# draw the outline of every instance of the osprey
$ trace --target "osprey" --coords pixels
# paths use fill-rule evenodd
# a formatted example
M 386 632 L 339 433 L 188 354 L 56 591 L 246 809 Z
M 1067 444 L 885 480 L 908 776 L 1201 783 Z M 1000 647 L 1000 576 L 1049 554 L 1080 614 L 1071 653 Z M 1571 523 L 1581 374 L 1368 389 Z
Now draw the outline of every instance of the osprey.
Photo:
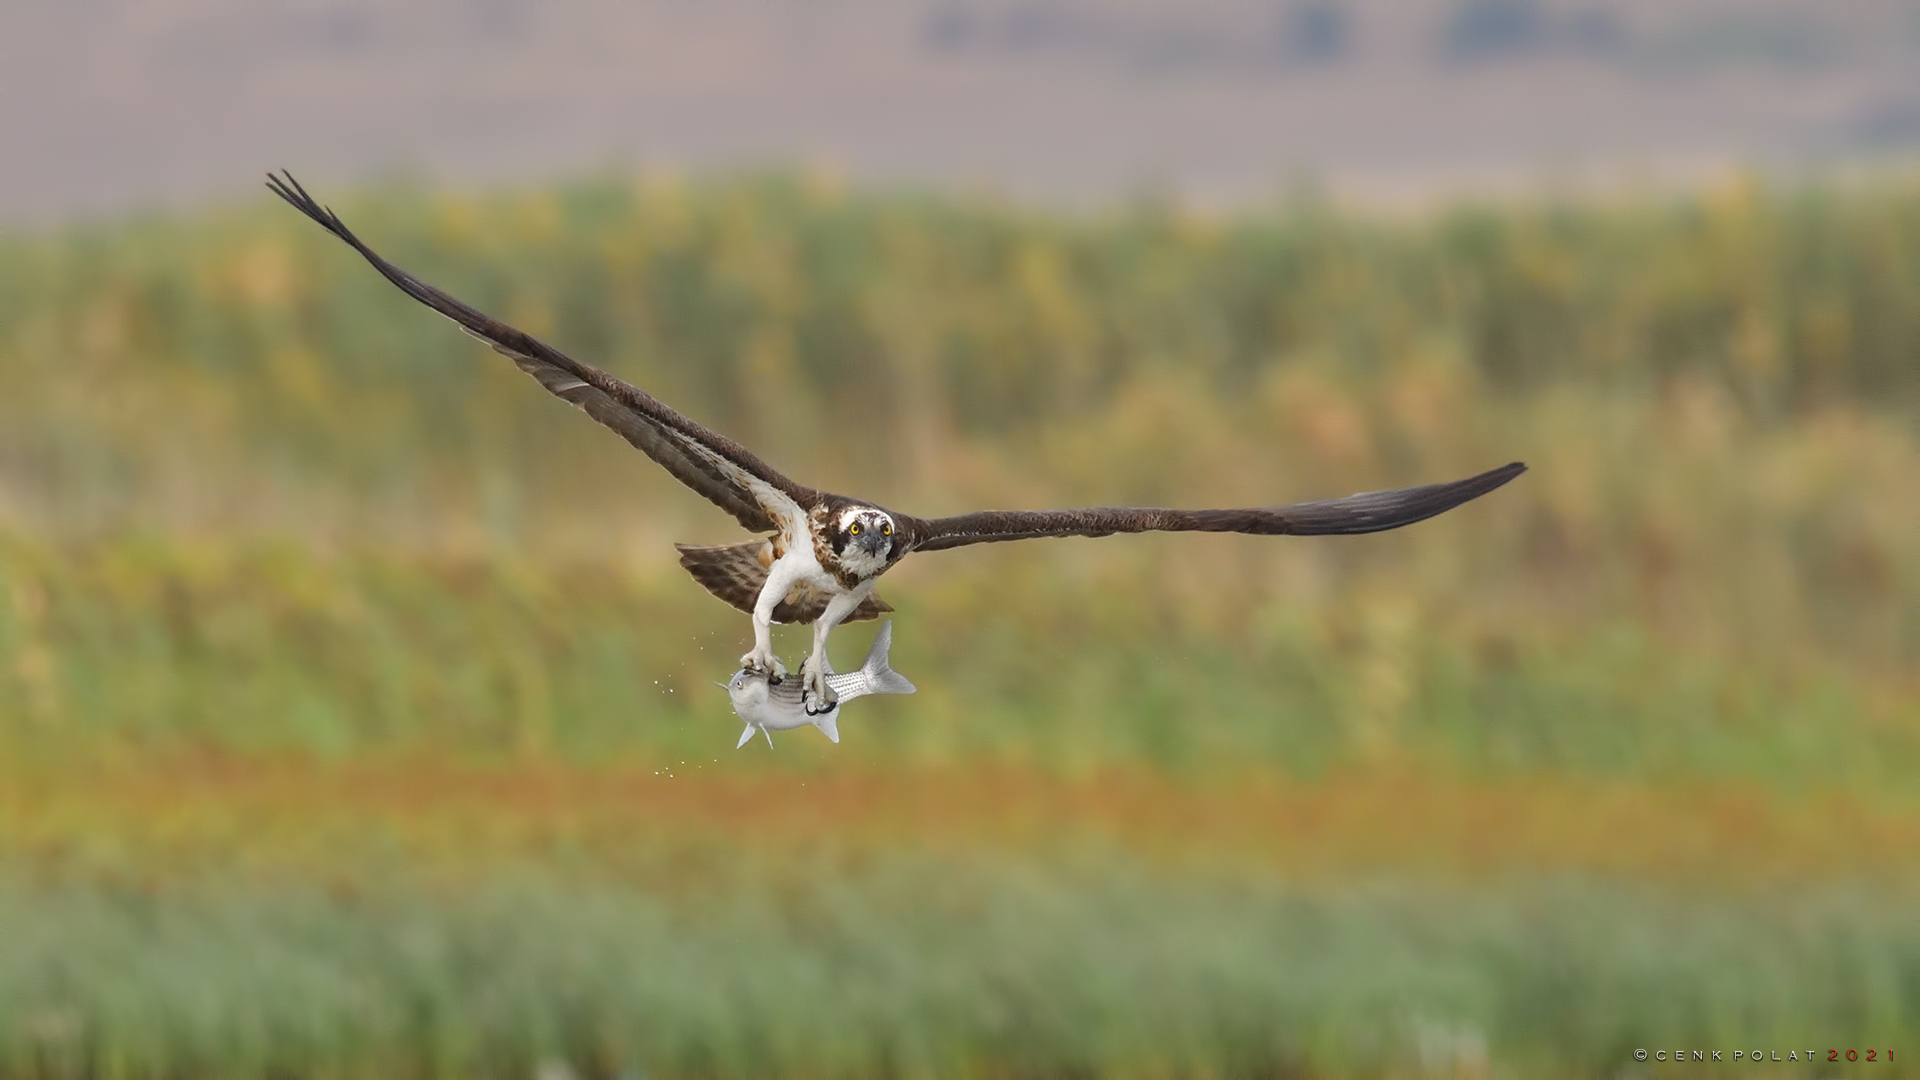
M 482 313 L 384 260 L 354 235 L 333 212 L 317 203 L 291 175 L 269 176 L 269 189 L 356 250 L 397 287 L 511 359 L 548 390 L 619 434 L 682 482 L 764 538 L 727 546 L 677 545 L 681 563 L 704 588 L 753 617 L 754 646 L 740 661 L 743 668 L 782 680 L 786 670 L 771 650 L 770 623 L 812 622 L 814 642 L 801 671 L 809 709 L 818 712 L 834 702 L 826 650 L 829 632 L 842 621 L 870 619 L 892 609 L 873 592 L 877 579 L 909 553 L 1032 538 L 1168 531 L 1230 532 L 1269 535 L 1353 535 L 1397 528 L 1431 517 L 1502 486 L 1526 469 L 1516 462 L 1458 481 L 1273 507 L 1192 510 L 1116 507 L 1030 511 L 988 511 L 927 520 L 795 483 L 744 447 L 677 412 L 646 392 Z

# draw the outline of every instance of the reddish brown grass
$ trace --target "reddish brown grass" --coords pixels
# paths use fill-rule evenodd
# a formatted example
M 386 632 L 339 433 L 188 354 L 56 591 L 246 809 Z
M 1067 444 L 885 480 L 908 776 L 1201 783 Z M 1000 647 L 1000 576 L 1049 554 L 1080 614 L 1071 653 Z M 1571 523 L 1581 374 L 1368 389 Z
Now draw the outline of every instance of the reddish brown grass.
M 1902 876 L 1920 852 L 1920 813 L 1839 793 L 1784 796 L 1750 784 L 1657 786 L 1539 775 L 1514 779 L 1454 776 L 1428 769 L 1381 766 L 1305 782 L 1255 777 L 1201 784 L 1138 770 L 1072 777 L 998 765 L 887 771 L 848 767 L 800 775 L 699 769 L 671 774 L 638 767 L 474 766 L 424 760 L 319 764 L 308 761 L 173 757 L 88 770 L 72 768 L 11 777 L 0 787 L 0 851 L 44 865 L 107 866 L 152 873 L 220 866 L 276 873 L 321 873 L 392 862 L 456 876 L 530 861 L 623 874 L 716 857 L 762 860 L 783 855 L 853 857 L 889 851 L 1057 854 L 1118 849 L 1153 864 L 1234 866 L 1316 877 L 1385 873 L 1440 877 L 1587 872 L 1705 886 L 1747 886 L 1778 879 Z

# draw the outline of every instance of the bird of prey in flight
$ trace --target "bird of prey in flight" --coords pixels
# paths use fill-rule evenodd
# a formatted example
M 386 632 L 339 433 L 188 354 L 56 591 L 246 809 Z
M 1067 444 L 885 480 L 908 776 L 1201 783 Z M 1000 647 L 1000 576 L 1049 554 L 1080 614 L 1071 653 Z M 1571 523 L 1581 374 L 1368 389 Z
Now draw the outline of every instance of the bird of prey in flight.
M 1397 528 L 1426 519 L 1494 490 L 1526 470 L 1517 462 L 1451 482 L 1273 507 L 1194 510 L 1118 507 L 1025 511 L 984 511 L 928 520 L 802 485 L 779 473 L 747 448 L 697 423 L 640 389 L 478 311 L 383 259 L 354 235 L 332 211 L 318 204 L 288 173 L 268 179 L 272 191 L 353 248 L 401 290 L 502 353 L 547 389 L 619 434 L 682 482 L 764 538 L 726 546 L 677 545 L 683 566 L 711 593 L 753 616 L 754 643 L 741 665 L 780 680 L 787 673 L 771 649 L 770 623 L 812 622 L 812 649 L 801 669 L 810 709 L 823 709 L 833 701 L 826 648 L 829 633 L 841 621 L 870 619 L 892 609 L 873 592 L 877 579 L 910 553 L 943 550 L 972 544 L 1038 538 L 1166 531 L 1230 532 L 1269 535 L 1354 535 Z

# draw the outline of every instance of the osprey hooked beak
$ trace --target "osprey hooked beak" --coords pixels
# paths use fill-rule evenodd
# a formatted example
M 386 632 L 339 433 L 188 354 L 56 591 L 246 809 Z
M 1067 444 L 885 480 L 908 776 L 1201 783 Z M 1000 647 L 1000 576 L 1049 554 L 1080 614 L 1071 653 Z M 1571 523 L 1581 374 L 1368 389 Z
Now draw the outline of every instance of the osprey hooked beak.
M 870 554 L 878 555 L 889 542 L 889 537 L 883 534 L 881 530 L 872 528 L 862 529 L 856 541 L 861 548 Z

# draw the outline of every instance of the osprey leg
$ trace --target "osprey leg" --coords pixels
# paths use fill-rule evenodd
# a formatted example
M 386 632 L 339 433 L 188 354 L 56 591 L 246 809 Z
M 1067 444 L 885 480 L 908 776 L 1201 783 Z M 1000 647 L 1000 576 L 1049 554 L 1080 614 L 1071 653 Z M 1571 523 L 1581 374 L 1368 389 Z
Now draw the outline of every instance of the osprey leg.
M 793 586 L 799 575 L 798 569 L 790 559 L 782 559 L 775 562 L 762 586 L 753 610 L 754 648 L 741 658 L 741 665 L 749 670 L 767 672 L 775 681 L 787 675 L 784 666 L 772 652 L 770 629 L 775 608 Z
M 817 712 L 837 701 L 837 695 L 826 682 L 826 676 L 832 673 L 827 650 L 827 642 L 833 628 L 858 607 L 872 589 L 870 581 L 853 590 L 834 596 L 827 605 L 826 610 L 813 624 L 813 647 L 801 669 L 809 702 L 809 712 Z

